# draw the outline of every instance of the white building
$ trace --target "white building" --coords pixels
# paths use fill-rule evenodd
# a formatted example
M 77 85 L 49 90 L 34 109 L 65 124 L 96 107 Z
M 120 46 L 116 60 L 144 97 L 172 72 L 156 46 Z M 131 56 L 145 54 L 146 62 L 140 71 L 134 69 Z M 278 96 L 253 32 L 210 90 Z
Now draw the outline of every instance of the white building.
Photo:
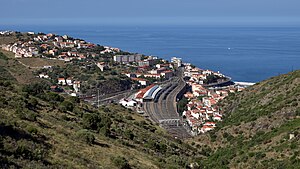
M 78 93 L 80 90 L 80 86 L 81 88 L 80 83 L 80 81 L 74 81 L 73 83 L 73 87 L 76 93 Z
M 182 59 L 181 58 L 173 57 L 171 58 L 171 62 L 177 64 L 178 67 L 181 67 L 182 65 Z
M 124 106 L 127 107 L 135 107 L 137 104 L 137 102 L 133 100 L 130 100 L 122 99 L 119 103 Z

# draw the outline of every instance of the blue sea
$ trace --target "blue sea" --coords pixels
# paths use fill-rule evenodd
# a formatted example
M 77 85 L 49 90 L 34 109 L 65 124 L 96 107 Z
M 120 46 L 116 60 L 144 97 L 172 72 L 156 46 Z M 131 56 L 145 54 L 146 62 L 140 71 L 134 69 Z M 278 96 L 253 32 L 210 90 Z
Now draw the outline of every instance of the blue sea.
M 66 34 L 77 38 L 81 38 L 93 43 L 121 48 L 122 50 L 149 55 L 157 56 L 165 59 L 169 59 L 174 56 L 182 58 L 184 62 L 189 62 L 203 69 L 209 69 L 220 72 L 229 76 L 235 81 L 258 82 L 267 78 L 292 71 L 300 68 L 300 26 L 218 26 L 196 25 L 184 26 L 144 25 L 133 26 L 121 25 L 40 25 L 24 25 L 20 26 L 14 25 L 0 25 L 0 30 L 34 31 L 36 32 L 55 33 L 63 35 Z

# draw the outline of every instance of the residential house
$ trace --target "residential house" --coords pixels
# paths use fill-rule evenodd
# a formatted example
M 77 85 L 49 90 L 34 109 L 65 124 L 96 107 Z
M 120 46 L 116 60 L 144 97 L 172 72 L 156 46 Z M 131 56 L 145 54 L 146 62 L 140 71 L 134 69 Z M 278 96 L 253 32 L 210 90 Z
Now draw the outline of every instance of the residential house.
M 58 84 L 61 85 L 66 85 L 66 81 L 65 78 L 58 78 Z

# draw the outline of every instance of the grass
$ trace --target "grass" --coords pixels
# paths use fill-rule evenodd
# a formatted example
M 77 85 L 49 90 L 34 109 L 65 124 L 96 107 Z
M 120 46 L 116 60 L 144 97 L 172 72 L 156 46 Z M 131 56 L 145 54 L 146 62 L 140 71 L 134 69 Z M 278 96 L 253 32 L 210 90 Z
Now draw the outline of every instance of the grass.
M 19 61 L 28 66 L 32 68 L 37 68 L 37 69 L 41 68 L 45 66 L 57 66 L 64 67 L 65 65 L 64 61 L 56 60 L 45 59 L 39 58 L 21 58 L 23 59 L 18 59 Z
M 13 59 L 15 58 L 15 54 L 13 52 L 2 50 L 0 47 L 0 52 L 7 56 L 8 58 Z
M 1 36 L 0 34 L 0 45 L 5 44 L 7 44 L 15 42 L 17 40 L 15 36 Z
M 17 83 L 4 84 L 3 80 L 0 84 L 0 129 L 0 144 L 5 146 L 0 148 L 0 159 L 4 161 L 9 167 L 20 166 L 27 168 L 42 168 L 46 167 L 61 168 L 119 168 L 119 165 L 129 165 L 133 168 L 166 168 L 169 166 L 175 166 L 175 168 L 184 168 L 187 164 L 196 154 L 197 150 L 192 147 L 172 138 L 156 126 L 130 110 L 118 105 L 107 105 L 96 109 L 84 103 L 78 103 L 68 97 L 64 98 L 74 105 L 73 111 L 66 111 L 61 108 L 62 103 L 58 99 L 48 98 L 48 91 L 38 90 L 44 85 L 39 83 L 34 87 L 30 88 Z M 88 114 L 98 116 L 98 121 L 91 122 L 97 124 L 96 126 L 107 126 L 111 134 L 105 135 L 99 127 L 93 128 L 85 127 L 87 122 L 84 117 Z M 78 138 L 78 131 L 82 131 L 84 129 L 96 137 L 92 143 L 87 143 Z M 115 158 L 127 159 L 121 163 L 117 165 L 113 162 Z M 167 160 L 171 155 L 176 159 L 180 159 L 184 162 L 172 162 L 172 160 Z M 25 153 L 24 157 L 18 157 L 21 151 Z M 5 128 L 12 128 L 15 132 L 11 132 Z M 37 100 L 37 104 L 32 104 L 32 100 Z M 35 119 L 27 115 L 35 115 Z M 128 133 L 132 133 L 133 137 L 129 137 Z M 9 134 L 4 136 L 3 131 Z M 160 145 L 165 145 L 162 150 Z
M 204 150 L 204 143 L 210 142 L 212 144 L 207 144 L 212 150 L 207 158 L 198 162 L 203 164 L 203 168 L 264 168 L 267 166 L 273 168 L 300 168 L 300 160 L 297 156 L 294 158 L 293 154 L 297 154 L 299 151 L 300 140 L 299 139 L 300 119 L 296 117 L 299 109 L 299 101 L 300 70 L 266 80 L 224 100 L 221 104 L 224 109 L 225 119 L 218 127 L 218 129 L 206 135 L 201 136 L 193 140 L 196 144 L 203 145 L 200 149 Z M 288 137 L 289 133 L 297 133 L 295 139 L 291 140 Z

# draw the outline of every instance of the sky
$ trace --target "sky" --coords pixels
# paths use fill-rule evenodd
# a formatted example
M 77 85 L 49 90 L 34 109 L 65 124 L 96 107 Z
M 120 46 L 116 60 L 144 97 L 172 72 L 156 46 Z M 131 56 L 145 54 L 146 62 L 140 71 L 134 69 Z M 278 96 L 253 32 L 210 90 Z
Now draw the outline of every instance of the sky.
M 264 23 L 273 22 L 285 24 L 286 23 L 300 23 L 300 0 L 1 0 L 0 7 L 0 24 L 18 24 L 35 23 L 40 24 L 63 23 L 152 23 L 173 23 L 177 24 L 196 23 L 207 23 L 211 22 L 222 23 Z

